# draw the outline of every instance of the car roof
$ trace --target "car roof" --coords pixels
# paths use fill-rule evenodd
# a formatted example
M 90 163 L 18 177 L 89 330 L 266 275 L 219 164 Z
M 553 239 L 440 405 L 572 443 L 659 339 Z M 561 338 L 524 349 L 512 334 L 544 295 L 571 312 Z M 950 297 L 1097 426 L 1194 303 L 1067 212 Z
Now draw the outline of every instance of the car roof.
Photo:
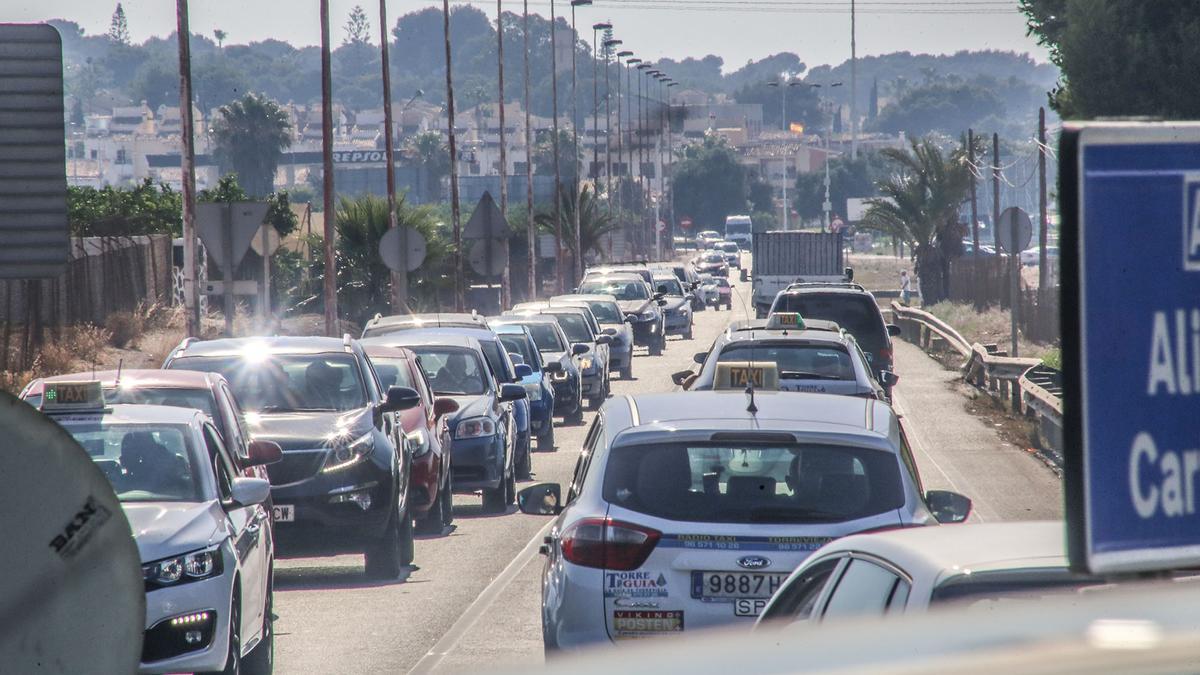
M 206 414 L 196 409 L 171 406 L 140 404 L 114 404 L 108 406 L 102 411 L 75 410 L 49 413 L 53 417 L 62 417 L 77 418 L 95 416 L 103 417 L 105 422 L 179 424 L 189 424 L 198 417 L 206 420 Z M 69 422 L 74 420 L 59 420 Z
M 122 385 L 127 386 L 134 385 L 161 388 L 207 388 L 224 379 L 220 374 L 201 371 L 146 369 L 125 369 L 120 371 L 112 370 L 63 374 L 36 379 L 27 386 L 25 395 L 37 395 L 42 392 L 44 384 L 48 382 L 65 382 L 98 381 L 105 387 L 114 386 L 119 371 Z
M 407 359 L 411 358 L 414 354 L 408 348 L 377 343 L 367 343 L 363 344 L 364 352 L 370 357 L 385 357 Z
M 853 283 L 830 283 L 808 282 L 796 282 L 785 289 L 781 294 L 792 295 L 815 294 L 834 294 L 864 296 L 872 296 L 870 292 L 860 285 Z
M 633 280 L 645 282 L 645 278 L 641 275 L 632 271 L 597 271 L 585 275 L 584 281 L 602 281 L 609 280 L 628 281 Z
M 494 341 L 496 337 L 495 332 L 485 324 L 480 328 L 454 327 L 431 327 L 416 329 L 422 333 L 431 335 L 462 336 L 473 338 L 480 341 Z
M 779 330 L 753 329 L 749 330 L 728 331 L 722 337 L 725 344 L 754 341 L 787 342 L 820 342 L 830 344 L 845 345 L 849 343 L 849 339 L 839 331 L 837 332 L 825 330 L 793 330 L 787 331 Z
M 739 320 L 731 322 L 726 330 L 728 334 L 751 331 L 757 331 L 773 333 L 786 333 L 790 334 L 807 331 L 816 331 L 840 333 L 842 330 L 840 325 L 835 321 L 815 319 L 803 319 L 806 328 L 798 332 L 795 328 L 780 327 L 776 328 L 768 328 L 768 319 L 750 319 L 748 320 Z
M 269 337 L 226 338 L 203 341 L 187 341 L 179 347 L 172 357 L 242 355 L 249 347 L 269 353 L 288 354 L 309 354 L 339 352 L 350 353 L 353 340 L 346 338 L 338 338 L 319 336 L 276 336 Z
M 489 324 L 497 335 L 529 335 L 528 329 L 524 324 L 516 323 L 494 323 L 489 319 Z
M 837 428 L 838 432 L 877 437 L 888 437 L 895 415 L 887 404 L 877 400 L 826 394 L 803 394 L 803 399 L 790 392 L 756 391 L 753 398 L 758 412 L 748 412 L 749 396 L 741 391 L 695 391 L 682 394 L 678 392 L 625 396 L 633 427 L 649 424 L 702 429 L 746 431 L 730 425 L 730 421 L 746 421 L 755 432 L 776 429 L 794 430 L 805 427 Z M 610 401 L 608 405 L 621 406 L 621 401 Z
M 1036 521 L 1032 522 L 996 522 L 964 524 L 951 526 L 906 528 L 869 534 L 853 535 L 835 541 L 822 549 L 822 554 L 844 551 L 855 551 L 869 553 L 893 562 L 910 572 L 922 571 L 936 575 L 946 571 L 966 574 L 975 571 L 991 571 L 1012 570 L 1033 567 L 1066 567 L 1065 526 L 1062 521 Z
M 478 341 L 474 336 L 465 333 L 453 332 L 442 329 L 416 329 L 363 339 L 361 342 L 364 346 L 375 345 L 408 347 L 435 346 L 447 346 L 465 348 L 476 350 L 480 349 Z
M 548 315 L 539 313 L 521 313 L 519 314 L 507 314 L 502 316 L 488 318 L 489 325 L 507 325 L 532 323 L 549 324 L 556 326 L 559 325 L 556 319 Z
M 549 302 L 594 302 L 598 301 L 617 302 L 616 297 L 610 294 L 569 294 L 551 297 Z
M 367 328 L 386 326 L 417 325 L 430 325 L 444 327 L 481 325 L 483 321 L 482 317 L 475 313 L 423 313 L 419 314 L 397 315 L 382 316 L 378 315 L 367 323 Z

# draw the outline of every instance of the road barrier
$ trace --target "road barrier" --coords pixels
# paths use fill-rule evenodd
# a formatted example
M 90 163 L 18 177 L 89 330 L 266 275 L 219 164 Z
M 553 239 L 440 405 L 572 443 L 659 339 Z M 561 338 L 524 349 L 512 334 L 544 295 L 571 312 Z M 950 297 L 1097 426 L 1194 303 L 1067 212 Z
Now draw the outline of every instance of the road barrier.
M 891 308 L 895 321 L 902 329 L 902 335 L 928 352 L 941 353 L 956 352 L 965 360 L 959 367 L 963 379 L 1020 413 L 1036 418 L 1040 443 L 1044 456 L 1061 467 L 1062 431 L 1062 372 L 1044 365 L 1039 359 L 1010 357 L 994 345 L 971 344 L 951 326 L 930 313 L 893 302 Z

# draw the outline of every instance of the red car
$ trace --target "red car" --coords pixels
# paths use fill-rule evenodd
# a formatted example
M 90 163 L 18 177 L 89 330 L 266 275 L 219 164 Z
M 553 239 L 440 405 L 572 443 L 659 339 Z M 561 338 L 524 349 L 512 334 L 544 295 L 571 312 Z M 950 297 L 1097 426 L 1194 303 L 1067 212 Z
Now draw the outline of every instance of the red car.
M 421 403 L 417 406 L 399 413 L 404 433 L 408 437 L 413 456 L 409 492 L 410 513 L 415 517 L 419 529 L 428 533 L 441 533 L 453 520 L 453 496 L 450 483 L 451 439 L 447 423 L 448 415 L 458 410 L 458 404 L 451 398 L 435 398 L 414 353 L 405 348 L 363 345 L 383 391 L 392 386 L 410 387 L 421 395 Z
M 241 464 L 237 467 L 245 476 L 268 479 L 269 469 L 264 465 L 249 465 L 252 443 L 275 443 L 268 441 L 254 441 L 246 428 L 241 409 L 225 378 L 219 374 L 194 371 L 171 370 L 127 369 L 120 371 L 104 371 L 68 374 L 33 380 L 25 388 L 19 397 L 36 407 L 40 405 L 45 382 L 62 381 L 100 381 L 107 403 L 163 405 L 173 407 L 198 409 L 211 419 L 235 458 Z

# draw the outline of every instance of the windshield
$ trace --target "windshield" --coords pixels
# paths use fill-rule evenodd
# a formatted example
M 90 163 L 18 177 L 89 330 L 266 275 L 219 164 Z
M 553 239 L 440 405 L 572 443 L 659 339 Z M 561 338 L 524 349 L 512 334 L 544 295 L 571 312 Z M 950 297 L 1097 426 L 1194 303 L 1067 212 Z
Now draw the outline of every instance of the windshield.
M 545 323 L 531 323 L 527 325 L 538 351 L 544 353 L 554 353 L 565 352 L 567 348 L 555 326 Z
M 529 340 L 526 336 L 517 334 L 500 334 L 499 339 L 507 352 L 521 356 L 525 364 L 529 365 L 536 373 L 540 370 L 540 360 L 534 352 Z
M 654 282 L 656 292 L 664 293 L 668 296 L 675 296 L 680 297 L 684 294 L 678 279 L 673 278 L 657 278 Z
M 413 381 L 407 358 L 384 356 L 372 356 L 369 357 L 381 387 L 385 392 L 392 386 L 406 387 L 419 390 L 419 387 Z
M 211 418 L 215 416 L 213 395 L 209 389 L 191 389 L 167 387 L 134 386 L 104 387 L 105 401 L 109 404 L 147 404 L 200 410 Z M 41 394 L 30 394 L 23 399 L 34 407 L 40 407 L 42 400 Z
M 261 358 L 251 358 L 239 356 L 187 356 L 173 360 L 167 368 L 221 373 L 227 379 L 244 412 L 276 413 L 318 411 L 346 411 L 366 407 L 367 395 L 356 359 L 351 354 L 321 354 L 269 354 Z
M 724 252 L 731 253 L 737 253 L 740 249 L 736 243 L 727 242 L 718 245 L 717 248 Z
M 806 294 L 779 294 L 773 312 L 797 312 L 804 318 L 834 321 L 853 335 L 867 352 L 877 352 L 885 348 L 888 340 L 880 311 L 868 296 L 847 294 Z
M 64 422 L 63 426 L 84 449 L 109 480 L 121 502 L 148 502 L 171 501 L 186 502 L 203 501 L 201 477 L 205 467 L 197 458 L 191 443 L 191 431 L 184 425 L 120 423 L 84 423 Z
M 607 301 L 588 301 L 587 303 L 599 324 L 618 324 L 623 323 L 624 316 L 619 307 L 615 302 Z
M 482 395 L 488 390 L 488 383 L 484 366 L 475 352 L 468 349 L 434 346 L 415 346 L 409 348 L 418 355 L 418 362 L 425 374 L 432 389 L 439 395 Z
M 643 281 L 631 280 L 598 280 L 586 281 L 581 284 L 579 291 L 582 294 L 614 295 L 617 300 L 625 301 L 642 300 L 649 299 L 650 295 Z
M 776 365 L 780 379 L 856 380 L 856 376 L 850 354 L 842 348 L 825 345 L 782 342 L 756 343 L 739 342 L 728 346 L 718 356 L 717 362 L 741 362 L 772 363 Z
M 668 443 L 617 448 L 610 453 L 604 480 L 604 498 L 617 506 L 655 517 L 694 522 L 790 524 L 840 522 L 894 510 L 904 504 L 904 494 L 896 458 L 888 453 L 867 449 L 810 445 L 739 445 Z
M 703 257 L 703 261 L 709 263 L 719 263 L 725 261 L 725 257 L 722 253 L 716 252 L 712 252 L 710 253 L 706 253 Z
M 555 314 L 553 315 L 566 335 L 569 341 L 573 343 L 590 342 L 594 340 L 586 320 L 582 315 L 576 314 Z

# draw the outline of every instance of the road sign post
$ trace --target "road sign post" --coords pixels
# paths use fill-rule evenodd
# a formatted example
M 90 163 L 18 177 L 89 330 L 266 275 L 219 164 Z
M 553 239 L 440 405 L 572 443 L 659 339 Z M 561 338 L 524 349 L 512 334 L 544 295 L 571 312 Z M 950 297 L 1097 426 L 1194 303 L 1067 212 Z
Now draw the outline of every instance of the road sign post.
M 1195 410 L 1200 391 L 1200 123 L 1112 123 L 1064 127 L 1060 142 L 1060 190 L 1063 221 L 1062 271 L 1064 386 L 1064 470 L 1069 559 L 1074 568 L 1100 574 L 1136 573 L 1200 565 L 1200 499 L 1195 494 L 1200 457 Z
M 489 192 L 485 192 L 481 198 L 469 221 L 464 226 L 462 235 L 465 239 L 476 241 L 470 251 L 468 262 L 477 273 L 487 278 L 489 286 L 492 282 L 492 277 L 502 277 L 508 263 L 508 240 L 509 226 L 506 219 Z
M 1011 357 L 1019 357 L 1018 342 L 1018 335 L 1020 311 L 1020 253 L 1030 244 L 1032 236 L 1032 225 L 1028 214 L 1020 208 L 1010 207 L 1002 212 L 998 221 L 996 234 L 1001 250 L 1008 253 L 1010 298 L 1011 336 Z M 1019 402 L 1016 398 L 1019 394 L 1019 390 L 1014 390 L 1014 401 Z
M 223 301 L 225 318 L 225 334 L 232 337 L 233 333 L 234 302 L 233 279 L 236 270 L 256 235 L 260 233 L 269 209 L 269 204 L 265 202 L 211 202 L 197 205 L 196 228 L 198 234 L 208 251 L 221 268 L 224 285 Z

